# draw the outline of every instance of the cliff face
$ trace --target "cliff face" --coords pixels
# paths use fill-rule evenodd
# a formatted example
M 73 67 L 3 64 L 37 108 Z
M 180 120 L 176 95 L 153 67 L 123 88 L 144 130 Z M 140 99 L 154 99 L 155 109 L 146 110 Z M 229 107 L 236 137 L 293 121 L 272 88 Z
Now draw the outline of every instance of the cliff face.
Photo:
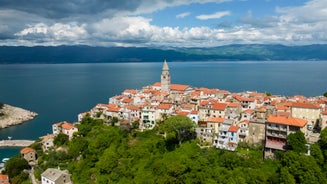
M 17 107 L 11 106 L 3 103 L 2 108 L 0 108 L 0 128 L 4 128 L 22 123 L 30 120 L 37 116 L 37 113 L 33 112 Z

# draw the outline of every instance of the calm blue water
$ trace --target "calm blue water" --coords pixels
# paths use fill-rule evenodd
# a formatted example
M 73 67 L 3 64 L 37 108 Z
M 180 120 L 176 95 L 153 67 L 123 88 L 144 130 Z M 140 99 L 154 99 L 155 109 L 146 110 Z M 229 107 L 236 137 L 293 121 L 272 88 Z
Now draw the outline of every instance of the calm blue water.
M 51 132 L 51 124 L 66 120 L 72 122 L 77 121 L 77 113 L 88 111 L 97 103 L 107 103 L 109 97 L 119 94 L 125 89 L 140 89 L 144 86 L 160 81 L 162 63 L 119 63 L 97 64 L 56 64 L 0 65 L 0 101 L 5 103 L 35 111 L 39 114 L 37 118 L 21 125 L 0 130 L 0 140 L 5 139 L 10 135 L 15 139 L 34 139 Z M 269 91 L 274 94 L 289 95 L 299 94 L 307 96 L 315 96 L 320 95 L 327 91 L 327 61 L 270 61 L 266 62 L 176 62 L 168 63 L 173 83 L 187 84 L 196 87 L 203 87 L 224 89 L 234 92 L 253 90 L 261 92 Z M 18 153 L 18 149 L 2 149 L 0 151 L 0 159 Z

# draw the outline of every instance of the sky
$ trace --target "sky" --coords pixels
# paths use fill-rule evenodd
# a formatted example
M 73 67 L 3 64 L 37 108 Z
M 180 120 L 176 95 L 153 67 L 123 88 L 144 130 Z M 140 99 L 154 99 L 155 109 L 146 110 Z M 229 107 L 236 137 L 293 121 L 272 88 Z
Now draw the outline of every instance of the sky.
M 294 45 L 327 44 L 327 0 L 54 0 L 0 0 L 0 46 L 36 46 L 79 45 L 102 46 L 169 47 L 211 47 L 234 44 L 273 44 Z

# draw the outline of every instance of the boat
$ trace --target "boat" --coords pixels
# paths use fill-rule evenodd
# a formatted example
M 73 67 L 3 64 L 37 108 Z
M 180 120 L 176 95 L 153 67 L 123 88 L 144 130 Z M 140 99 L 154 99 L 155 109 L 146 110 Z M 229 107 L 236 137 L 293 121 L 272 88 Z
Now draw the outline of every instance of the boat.
M 8 158 L 3 158 L 2 161 L 4 163 L 8 161 L 10 159 Z

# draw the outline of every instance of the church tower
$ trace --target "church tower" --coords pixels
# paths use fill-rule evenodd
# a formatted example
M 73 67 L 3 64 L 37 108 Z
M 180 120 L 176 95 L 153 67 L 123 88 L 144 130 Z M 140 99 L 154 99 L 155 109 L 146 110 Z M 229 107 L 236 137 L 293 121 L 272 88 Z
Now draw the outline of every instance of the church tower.
M 171 81 L 169 72 L 169 68 L 167 63 L 165 59 L 163 65 L 162 69 L 161 80 L 161 91 L 164 92 L 170 93 L 170 85 Z

